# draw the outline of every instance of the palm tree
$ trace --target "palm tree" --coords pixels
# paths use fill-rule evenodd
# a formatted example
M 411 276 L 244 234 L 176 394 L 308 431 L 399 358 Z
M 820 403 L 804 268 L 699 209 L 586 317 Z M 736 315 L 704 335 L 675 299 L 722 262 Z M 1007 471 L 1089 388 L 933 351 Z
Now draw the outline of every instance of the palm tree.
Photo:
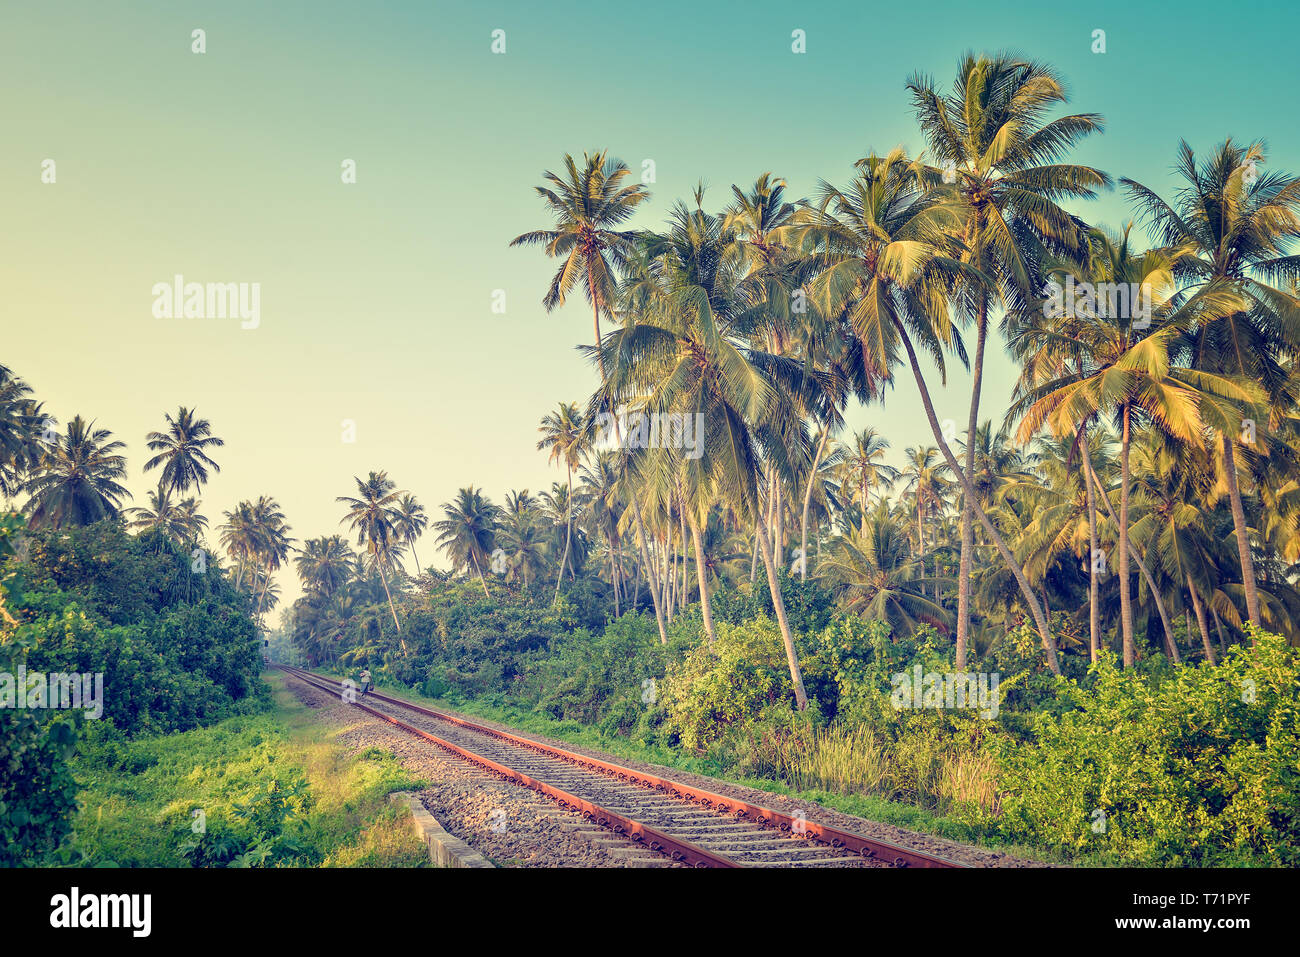
M 572 470 L 580 464 L 586 448 L 583 432 L 583 417 L 576 404 L 561 402 L 555 412 L 544 417 L 538 430 L 544 437 L 536 443 L 538 450 L 549 450 L 548 463 L 563 460 L 566 470 L 566 489 L 572 487 Z M 558 602 L 560 587 L 569 557 L 572 534 L 572 508 L 565 508 L 566 537 L 564 551 L 557 578 L 554 601 Z
M 1057 203 L 1062 198 L 1093 198 L 1097 189 L 1110 185 L 1109 177 L 1099 170 L 1059 161 L 1079 140 L 1103 128 L 1098 114 L 1078 114 L 1049 118 L 1051 110 L 1068 100 L 1062 79 L 1046 65 L 1006 54 L 982 55 L 967 54 L 960 60 L 951 93 L 941 94 L 931 78 L 916 74 L 908 80 L 917 119 L 936 165 L 942 167 L 959 215 L 953 230 L 963 244 L 962 260 L 978 271 L 978 280 L 967 283 L 961 302 L 963 310 L 975 317 L 976 337 L 967 437 L 977 429 L 990 304 L 999 299 L 1013 311 L 1025 304 L 1037 274 L 1035 264 L 1050 252 L 1078 253 L 1084 245 L 1080 224 Z M 963 503 L 958 591 L 956 668 L 964 669 L 969 619 L 974 513 L 973 503 Z M 965 477 L 974 483 L 973 446 L 967 446 Z
M 455 501 L 442 505 L 445 518 L 432 524 L 438 534 L 437 543 L 450 557 L 457 569 L 472 567 L 480 580 L 485 596 L 490 598 L 483 570 L 495 548 L 495 536 L 499 509 L 481 495 L 480 491 L 470 486 L 459 490 Z
M 65 430 L 44 452 L 24 487 L 31 496 L 24 509 L 30 514 L 30 527 L 84 525 L 119 516 L 123 498 L 131 498 L 130 494 L 118 481 L 126 477 L 126 459 L 118 452 L 126 447 L 124 443 L 113 439 L 110 430 L 96 428 L 78 415 L 69 422 Z
M 40 405 L 31 398 L 32 390 L 26 382 L 14 376 L 10 368 L 0 365 L 0 495 L 7 500 L 19 492 L 27 471 L 39 462 L 44 450 L 40 437 L 44 424 Z
M 170 492 L 183 493 L 191 488 L 198 490 L 208 481 L 208 469 L 220 473 L 220 466 L 209 457 L 206 450 L 224 446 L 224 440 L 211 434 L 211 426 L 208 420 L 195 417 L 194 411 L 181 406 L 176 416 L 166 415 L 167 432 L 150 432 L 146 438 L 148 449 L 156 454 L 144 464 L 144 471 L 148 472 L 159 466 L 163 468 L 160 485 Z
M 261 560 L 260 573 L 262 580 L 257 615 L 261 619 L 273 575 L 287 557 L 294 540 L 288 534 L 289 528 L 285 522 L 285 517 L 279 505 L 273 498 L 262 495 L 252 507 L 252 519 L 256 532 L 256 557 Z
M 395 526 L 395 509 L 401 493 L 387 476 L 386 471 L 371 471 L 366 480 L 354 476 L 358 493 L 356 497 L 340 496 L 335 500 L 348 506 L 348 514 L 340 521 L 349 523 L 351 529 L 357 533 L 357 545 L 366 545 L 366 553 L 379 573 L 404 655 L 406 647 L 387 580 L 386 569 L 393 561 L 393 552 L 398 536 Z
M 934 447 L 906 448 L 905 453 L 907 463 L 901 472 L 903 495 L 910 494 L 914 502 L 917 536 L 916 558 L 922 558 L 925 551 L 925 542 L 923 520 L 925 516 L 936 517 L 942 512 L 945 499 L 949 492 L 951 483 L 946 477 L 947 467 L 941 460 L 940 452 Z
M 244 573 L 253 563 L 260 550 L 259 530 L 254 514 L 253 503 L 241 500 L 234 509 L 223 513 L 225 521 L 219 529 L 220 542 L 236 567 L 235 589 L 241 589 Z
M 868 618 L 888 622 L 895 636 L 913 634 L 920 623 L 927 622 L 946 629 L 951 621 L 951 614 L 925 595 L 925 588 L 933 582 L 926 579 L 923 557 L 909 553 L 906 533 L 890 514 L 888 504 L 881 501 L 864 521 L 864 528 L 834 539 L 818 569 L 818 576 L 830 584 L 845 609 Z
M 1036 624 L 1050 669 L 1059 674 L 1058 658 L 1045 615 L 1031 585 L 1000 532 L 978 503 L 968 474 L 958 464 L 945 439 L 915 352 L 918 341 L 944 374 L 943 352 L 953 350 L 964 362 L 965 350 L 949 315 L 949 291 L 959 277 L 971 282 L 981 274 L 949 254 L 957 251 L 950 232 L 959 221 L 958 210 L 928 186 L 927 173 L 897 149 L 885 157 L 872 155 L 858 162 L 858 175 L 845 191 L 823 184 L 821 201 L 805 228 L 819 272 L 810 285 L 810 296 L 824 315 L 844 315 L 852 334 L 859 340 L 863 362 L 870 364 L 870 379 L 891 380 L 900 345 L 905 353 L 940 453 L 1015 580 Z
M 295 559 L 298 573 L 308 591 L 329 598 L 351 579 L 356 556 L 342 536 L 334 535 L 307 540 Z
M 1169 249 L 1179 287 L 1172 305 L 1186 309 L 1189 318 L 1187 338 L 1180 345 L 1189 352 L 1192 368 L 1217 375 L 1243 377 L 1259 387 L 1274 408 L 1295 402 L 1291 379 L 1282 359 L 1300 350 L 1300 301 L 1293 286 L 1300 277 L 1300 260 L 1287 249 L 1300 235 L 1300 178 L 1281 173 L 1257 174 L 1256 167 L 1266 161 L 1261 143 L 1242 148 L 1227 140 L 1199 166 L 1190 145 L 1181 141 L 1176 169 L 1185 183 L 1174 203 L 1167 203 L 1152 190 L 1130 179 L 1120 180 L 1147 222 Z M 1259 595 L 1236 463 L 1238 427 L 1219 430 L 1222 466 L 1229 494 L 1248 613 L 1252 622 L 1261 624 Z M 1258 418 L 1246 404 L 1238 418 Z
M 415 548 L 416 542 L 428 526 L 428 520 L 425 509 L 411 493 L 405 493 L 400 498 L 395 509 L 395 529 L 399 538 L 411 551 L 415 564 L 417 577 L 421 572 L 421 568 Z
M 582 493 L 587 511 L 597 532 L 604 538 L 609 554 L 610 571 L 616 618 L 621 614 L 621 576 L 619 523 L 624 511 L 621 500 L 617 454 L 613 452 L 603 452 L 596 455 L 591 463 L 582 467 L 580 475 Z
M 725 229 L 721 218 L 679 204 L 673 211 L 667 235 L 645 237 L 644 260 L 648 268 L 627 292 L 643 305 L 603 346 L 610 373 L 592 408 L 612 407 L 622 402 L 638 413 L 699 416 L 703 431 L 698 457 L 690 458 L 675 450 L 673 470 L 662 459 L 630 448 L 628 457 L 648 473 L 662 465 L 663 489 L 690 504 L 712 497 L 754 524 L 800 710 L 806 707 L 807 699 L 758 491 L 761 480 L 773 480 L 778 472 L 791 476 L 790 457 L 808 453 L 802 415 L 812 402 L 813 380 L 799 360 L 753 348 L 743 336 L 746 304 L 743 288 L 743 258 L 734 234 Z M 697 544 L 700 536 L 700 510 L 688 506 L 684 513 Z M 697 547 L 697 576 L 700 580 L 702 611 L 709 601 L 704 566 Z
M 132 516 L 129 527 L 139 531 L 157 531 L 167 538 L 182 544 L 199 538 L 207 525 L 207 518 L 197 512 L 197 501 L 192 497 L 173 503 L 168 489 L 161 485 L 149 494 L 147 507 L 134 507 L 125 510 L 125 514 Z
M 865 534 L 867 516 L 871 508 L 871 495 L 879 489 L 891 487 L 900 474 L 899 469 L 882 462 L 891 443 L 872 428 L 866 428 L 854 435 L 842 454 L 838 474 L 844 498 L 857 504 L 861 515 L 861 530 Z
M 601 311 L 612 320 L 618 295 L 616 271 L 626 265 L 635 240 L 635 232 L 615 229 L 624 224 L 650 195 L 641 183 L 625 183 L 631 172 L 626 165 L 602 152 L 585 154 L 581 171 L 571 154 L 564 157 L 567 180 L 549 171 L 543 175 L 549 185 L 534 187 L 555 220 L 555 228 L 524 233 L 514 239 L 510 246 L 543 245 L 549 257 L 564 259 L 542 301 L 548 312 L 563 304 L 576 283 L 582 282 L 586 298 L 593 310 L 595 341 L 602 387 L 607 377 L 600 328 Z M 650 561 L 644 527 L 635 497 L 631 501 L 642 564 L 647 570 L 648 582 L 662 641 L 668 640 L 658 587 Z M 615 420 L 615 441 L 621 445 L 622 439 Z
M 1033 351 L 1035 342 L 1058 342 L 1065 335 L 1076 358 L 1065 373 L 1035 388 L 1020 390 L 1007 418 L 1023 413 L 1017 438 L 1024 443 L 1044 424 L 1056 436 L 1073 436 L 1093 419 L 1112 414 L 1120 432 L 1120 509 L 1118 519 L 1118 566 L 1125 667 L 1136 663 L 1129 579 L 1131 545 L 1129 539 L 1130 461 L 1135 415 L 1181 441 L 1198 444 L 1204 425 L 1230 427 L 1233 417 L 1230 402 L 1250 402 L 1253 393 L 1226 377 L 1171 366 L 1169 346 L 1177 342 L 1187 305 L 1170 316 L 1166 302 L 1171 279 L 1168 258 L 1158 250 L 1139 254 L 1130 251 L 1128 229 L 1118 237 L 1093 229 L 1087 266 L 1056 266 L 1052 275 L 1064 275 L 1097 285 L 1104 281 L 1138 288 L 1167 319 L 1143 338 L 1143 322 L 1136 312 L 1100 296 L 1095 304 L 1079 303 L 1070 309 L 1071 322 L 1063 333 L 1029 326 L 1020 332 L 1013 348 L 1022 354 Z

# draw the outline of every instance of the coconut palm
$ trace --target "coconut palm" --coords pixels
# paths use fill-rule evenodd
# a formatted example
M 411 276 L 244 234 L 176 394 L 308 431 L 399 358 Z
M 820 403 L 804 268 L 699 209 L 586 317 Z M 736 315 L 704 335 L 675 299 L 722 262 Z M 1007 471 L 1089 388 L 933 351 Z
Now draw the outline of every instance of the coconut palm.
M 911 635 L 921 623 L 929 623 L 947 630 L 952 615 L 925 595 L 925 590 L 934 583 L 926 578 L 923 557 L 910 551 L 904 527 L 890 513 L 888 503 L 880 502 L 869 513 L 862 528 L 833 540 L 817 569 L 818 577 L 830 585 L 845 609 L 868 618 L 889 622 L 893 635 Z
M 612 319 L 618 299 L 618 271 L 626 267 L 637 235 L 629 230 L 618 230 L 650 195 L 641 183 L 627 182 L 630 172 L 626 164 L 601 152 L 585 154 L 581 171 L 571 154 L 564 157 L 566 179 L 549 171 L 544 174 L 547 185 L 534 187 L 554 219 L 554 229 L 527 232 L 515 238 L 510 246 L 543 245 L 548 256 L 563 259 L 542 302 L 548 311 L 563 305 L 575 285 L 581 281 L 585 297 L 593 310 L 594 343 L 602 385 L 607 379 L 600 327 L 601 311 Z M 648 584 L 662 641 L 668 640 L 659 591 L 649 560 L 644 527 L 635 497 L 631 500 L 641 560 L 648 573 Z M 615 423 L 615 442 L 622 443 Z
M 294 539 L 288 535 L 289 528 L 285 522 L 285 516 L 275 499 L 261 495 L 253 505 L 251 512 L 256 534 L 255 555 L 260 562 L 258 568 L 261 579 L 258 613 L 259 621 L 264 610 L 275 606 L 265 604 L 273 577 L 287 557 Z
M 197 501 L 191 497 L 174 503 L 168 489 L 161 485 L 149 493 L 147 506 L 126 509 L 124 514 L 131 516 L 129 527 L 141 532 L 157 531 L 167 538 L 182 544 L 198 540 L 207 526 L 208 519 L 197 512 Z
M 28 384 L 15 376 L 9 368 L 0 364 L 0 495 L 7 500 L 19 492 L 28 470 L 38 463 L 44 451 L 42 435 L 55 424 L 42 414 L 40 404 L 31 399 L 32 391 Z
M 341 521 L 349 523 L 350 528 L 357 533 L 357 546 L 364 545 L 365 551 L 374 567 L 379 573 L 404 655 L 406 647 L 388 583 L 386 569 L 392 565 L 398 541 L 395 510 L 401 494 L 385 471 L 371 471 L 365 480 L 354 476 L 357 487 L 357 496 L 340 496 L 335 500 L 348 506 L 348 512 Z
M 1300 276 L 1300 259 L 1288 249 L 1300 236 L 1300 178 L 1279 172 L 1261 174 L 1257 168 L 1266 162 L 1262 144 L 1240 147 L 1228 139 L 1199 165 L 1190 146 L 1181 141 L 1176 169 L 1184 183 L 1174 203 L 1165 202 L 1156 192 L 1130 179 L 1121 179 L 1126 191 L 1169 251 L 1178 287 L 1173 304 L 1187 315 L 1188 336 L 1180 345 L 1190 352 L 1190 366 L 1218 376 L 1241 376 L 1258 387 L 1274 408 L 1295 405 L 1294 383 L 1282 360 L 1300 351 L 1300 302 L 1294 286 Z M 1240 421 L 1262 419 L 1251 406 L 1243 404 L 1236 427 L 1218 430 L 1221 459 L 1233 518 L 1248 614 L 1253 623 L 1261 624 L 1258 588 L 1238 474 Z
M 759 500 L 759 484 L 780 472 L 790 477 L 792 450 L 811 458 L 802 419 L 812 401 L 811 377 L 799 360 L 754 348 L 745 333 L 746 303 L 740 286 L 744 273 L 743 251 L 721 218 L 680 204 L 673 210 L 667 234 L 645 237 L 645 270 L 627 291 L 630 299 L 644 304 L 604 345 L 609 374 L 601 394 L 593 398 L 593 408 L 627 405 L 635 413 L 700 416 L 703 431 L 698 456 L 654 456 L 634 447 L 628 456 L 644 473 L 671 477 L 660 486 L 690 504 L 712 496 L 755 526 L 799 708 L 806 708 L 807 699 L 782 596 L 771 542 Z M 700 538 L 700 511 L 690 506 L 684 510 L 693 537 Z M 709 602 L 705 571 L 697 549 L 697 576 L 700 580 L 702 606 Z
M 329 598 L 351 580 L 356 556 L 342 536 L 332 535 L 306 540 L 295 559 L 297 571 L 307 591 Z
M 950 292 L 958 280 L 973 283 L 981 274 L 953 256 L 957 251 L 951 232 L 960 221 L 959 209 L 930 187 L 927 172 L 897 149 L 884 157 L 872 155 L 858 162 L 858 175 L 845 190 L 824 183 L 820 202 L 804 228 L 819 271 L 809 286 L 810 297 L 824 315 L 844 315 L 853 334 L 860 342 L 863 361 L 871 366 L 870 378 L 890 381 L 901 348 L 916 382 L 938 449 L 1017 584 L 1035 622 L 1050 670 L 1059 674 L 1058 658 L 1045 615 L 1031 585 L 1000 532 L 977 501 L 968 475 L 958 464 L 940 426 L 916 352 L 918 342 L 944 375 L 944 353 L 951 350 L 964 362 L 966 353 L 949 313 Z
M 110 430 L 95 428 L 95 422 L 88 422 L 78 415 L 69 422 L 64 431 L 42 453 L 24 486 L 30 497 L 24 508 L 29 515 L 31 527 L 85 525 L 119 516 L 123 499 L 132 496 L 118 481 L 126 477 L 126 459 L 119 452 L 126 447 L 124 443 L 113 439 Z
M 538 450 L 549 451 L 548 462 L 562 460 L 566 469 L 566 490 L 572 487 L 572 472 L 580 463 L 587 447 L 583 432 L 584 427 L 582 414 L 575 403 L 561 402 L 555 412 L 544 417 L 538 430 L 544 436 L 537 443 Z M 558 602 L 560 587 L 569 558 L 572 535 L 572 508 L 565 507 L 564 512 L 566 530 L 564 551 L 558 574 L 554 601 Z
M 1047 65 L 1007 54 L 983 55 L 966 54 L 960 59 L 951 92 L 941 93 L 929 77 L 917 74 L 908 80 L 918 123 L 960 217 L 953 229 L 963 244 L 962 260 L 977 269 L 980 280 L 967 283 L 960 301 L 962 309 L 975 320 L 975 341 L 967 438 L 977 430 L 990 307 L 1000 302 L 1013 312 L 1026 303 L 1037 277 L 1036 263 L 1052 252 L 1079 253 L 1085 245 L 1081 225 L 1057 203 L 1063 199 L 1091 198 L 1110 182 L 1105 172 L 1060 161 L 1081 139 L 1102 129 L 1102 118 L 1095 113 L 1051 117 L 1052 110 L 1069 100 L 1062 79 Z M 956 668 L 964 669 L 969 622 L 970 579 L 973 556 L 974 508 L 963 504 L 958 597 Z M 974 484 L 973 448 L 969 446 L 964 473 Z
M 459 490 L 454 501 L 442 505 L 445 518 L 433 523 L 434 530 L 438 532 L 437 543 L 448 555 L 457 570 L 472 568 L 479 579 L 486 597 L 490 597 L 483 570 L 488 563 L 495 548 L 495 533 L 498 525 L 499 509 L 484 497 L 479 490 L 469 486 Z
M 1131 549 L 1129 539 L 1130 457 L 1136 417 L 1182 442 L 1199 443 L 1205 426 L 1221 429 L 1234 423 L 1232 402 L 1251 403 L 1256 395 L 1247 387 L 1224 376 L 1173 366 L 1169 347 L 1178 343 L 1186 313 L 1196 306 L 1187 303 L 1173 313 L 1168 298 L 1171 276 L 1168 256 L 1156 249 L 1139 254 L 1129 248 L 1129 229 L 1117 236 L 1096 228 L 1091 232 L 1088 264 L 1055 266 L 1051 273 L 1097 287 L 1102 281 L 1139 288 L 1158 314 L 1156 326 L 1122 302 L 1105 297 L 1069 304 L 1071 322 L 1060 331 L 1028 325 L 1017 333 L 1013 349 L 1022 354 L 1033 351 L 1037 342 L 1059 343 L 1066 336 L 1076 359 L 1069 371 L 1035 388 L 1020 389 L 1007 417 L 1021 416 L 1018 438 L 1022 443 L 1044 426 L 1057 436 L 1072 436 L 1094 419 L 1112 416 L 1120 435 L 1120 498 L 1117 566 L 1125 667 L 1136 662 L 1129 578 Z
M 175 417 L 166 414 L 167 432 L 150 432 L 146 438 L 147 448 L 156 454 L 145 463 L 144 472 L 162 466 L 160 485 L 173 493 L 184 493 L 193 487 L 197 492 L 208 481 L 210 468 L 213 472 L 220 472 L 220 467 L 208 454 L 209 449 L 223 447 L 224 441 L 212 434 L 209 421 L 195 416 L 194 410 L 181 406 Z
M 394 520 L 395 530 L 401 542 L 410 548 L 417 576 L 421 573 L 421 568 L 415 548 L 415 544 L 428 526 L 428 518 L 424 507 L 411 493 L 403 493 L 394 510 Z

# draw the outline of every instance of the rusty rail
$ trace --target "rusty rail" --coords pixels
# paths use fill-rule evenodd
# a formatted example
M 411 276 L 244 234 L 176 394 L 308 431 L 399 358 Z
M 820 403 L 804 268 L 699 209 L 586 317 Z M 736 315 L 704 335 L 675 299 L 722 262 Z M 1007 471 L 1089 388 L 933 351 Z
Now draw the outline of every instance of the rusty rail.
M 683 863 L 699 867 L 739 867 L 730 859 L 631 819 L 478 754 L 359 702 L 350 703 L 368 713 L 521 785 L 556 799 L 561 805 L 581 812 L 590 820 Z M 321 690 L 337 693 L 338 682 L 298 669 L 277 664 L 280 669 Z M 377 697 L 392 704 L 420 710 L 417 706 L 371 692 Z
M 902 867 L 943 868 L 965 868 L 969 865 L 821 823 L 800 819 L 770 808 L 715 793 L 704 789 L 526 738 L 371 690 L 369 695 L 387 703 L 522 746 L 622 779 L 664 791 L 711 809 L 728 812 L 738 819 L 803 834 L 830 847 L 845 848 L 862 856 Z M 362 705 L 369 712 L 450 748 L 482 764 L 492 762 Z M 293 667 L 278 665 L 282 669 L 302 678 L 328 682 L 336 694 L 342 683 L 337 680 Z M 655 831 L 619 815 L 600 809 L 625 827 Z M 494 768 L 514 779 L 533 779 L 495 764 Z M 685 844 L 679 839 L 654 831 L 658 838 L 676 844 Z M 547 785 L 543 785 L 579 804 L 587 802 Z M 720 856 L 692 845 L 693 853 L 715 858 Z M 707 863 L 703 866 L 740 866 L 722 857 L 725 864 Z

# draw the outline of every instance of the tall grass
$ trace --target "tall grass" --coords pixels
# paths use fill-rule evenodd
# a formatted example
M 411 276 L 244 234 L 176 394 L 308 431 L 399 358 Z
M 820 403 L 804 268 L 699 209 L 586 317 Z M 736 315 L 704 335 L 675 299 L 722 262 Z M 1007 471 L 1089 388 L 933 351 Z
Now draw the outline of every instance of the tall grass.
M 980 751 L 944 747 L 922 736 L 905 737 L 899 742 L 869 726 L 834 725 L 824 729 L 802 729 L 783 737 L 777 749 L 781 776 L 797 790 L 824 790 L 842 794 L 873 795 L 914 801 L 924 807 L 944 811 L 966 803 L 996 813 L 998 806 L 994 760 Z

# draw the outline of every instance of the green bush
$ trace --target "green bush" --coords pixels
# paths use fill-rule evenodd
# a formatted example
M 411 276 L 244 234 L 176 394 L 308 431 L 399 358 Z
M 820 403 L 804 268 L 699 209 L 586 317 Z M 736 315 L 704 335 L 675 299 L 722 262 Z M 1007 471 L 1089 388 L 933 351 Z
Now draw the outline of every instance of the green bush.
M 1295 653 L 1280 636 L 1252 630 L 1257 647 L 1234 646 L 1220 666 L 1176 667 L 1164 679 L 1118 669 L 1109 653 L 1098 664 L 1091 687 L 1073 686 L 1067 695 L 1077 707 L 1062 714 L 1039 714 L 1033 722 L 1033 741 L 998 740 L 995 747 L 1000 769 L 1001 814 L 982 820 L 1008 838 L 1044 844 L 1069 853 L 1093 852 L 1126 862 L 1195 865 L 1262 859 L 1275 864 L 1296 865 L 1300 822 L 1300 672 Z

